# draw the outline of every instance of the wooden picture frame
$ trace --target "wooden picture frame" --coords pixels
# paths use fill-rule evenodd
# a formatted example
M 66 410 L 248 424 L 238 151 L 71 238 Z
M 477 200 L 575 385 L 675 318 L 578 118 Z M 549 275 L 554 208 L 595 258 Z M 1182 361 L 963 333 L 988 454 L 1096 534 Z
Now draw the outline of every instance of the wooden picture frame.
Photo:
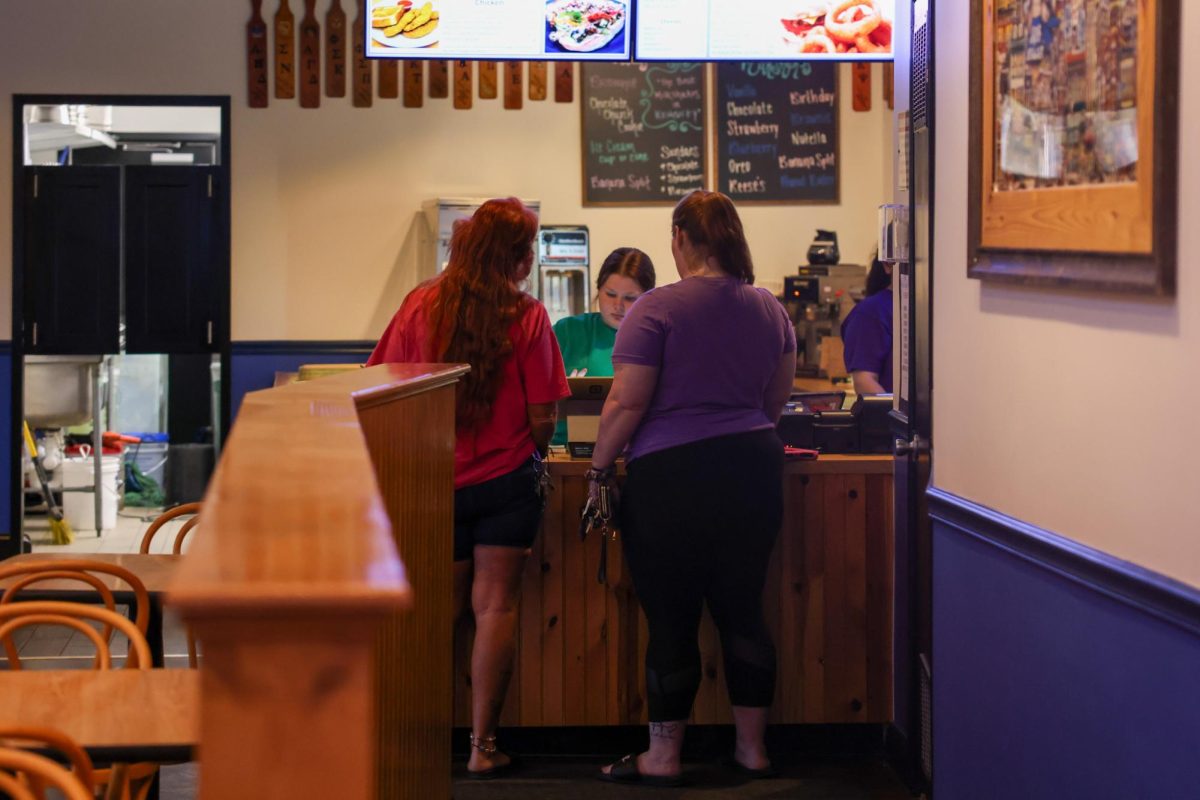
M 1180 0 L 971 0 L 968 276 L 986 281 L 1167 296 L 1175 293 Z M 1101 10 L 1111 14 L 1103 29 L 1097 28 Z M 1127 41 L 1136 28 L 1136 47 Z

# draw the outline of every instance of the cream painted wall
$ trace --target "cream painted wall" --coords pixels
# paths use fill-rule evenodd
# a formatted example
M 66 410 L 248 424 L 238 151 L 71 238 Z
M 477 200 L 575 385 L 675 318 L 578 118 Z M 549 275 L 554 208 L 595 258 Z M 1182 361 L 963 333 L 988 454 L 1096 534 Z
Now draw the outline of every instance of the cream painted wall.
M 438 196 L 507 194 L 540 199 L 546 223 L 583 223 L 592 228 L 594 260 L 620 244 L 640 246 L 651 254 L 664 277 L 675 276 L 668 245 L 669 209 L 585 209 L 580 206 L 579 105 L 527 102 L 524 111 L 503 111 L 498 101 L 479 101 L 473 111 L 454 111 L 447 100 L 426 100 L 426 108 L 408 111 L 397 101 L 377 101 L 373 110 L 353 109 L 348 100 L 324 100 L 320 111 L 302 111 L 294 101 L 274 101 L 267 111 L 245 107 L 244 28 L 249 9 L 243 0 L 211 0 L 207 2 L 106 0 L 102 10 L 82 12 L 79 2 L 0 0 L 0 97 L 0 152 L 11 152 L 10 93 L 230 94 L 233 99 L 233 335 L 235 339 L 363 339 L 377 336 L 404 295 L 416 282 L 417 215 L 421 201 Z M 863 262 L 874 242 L 877 207 L 890 180 L 889 116 L 882 101 L 880 70 L 876 66 L 872 112 L 851 112 L 848 73 L 843 75 L 841 206 L 745 207 L 744 219 L 763 286 L 777 287 L 802 259 L 817 226 L 840 231 L 844 262 Z M 0 157 L 0 331 L 10 327 L 11 161 Z M 322 1 L 317 10 L 322 19 L 329 3 Z M 276 4 L 267 2 L 264 14 L 273 15 Z
M 1194 585 L 1200 585 L 1200 427 L 1194 418 L 1200 391 L 1200 281 L 1194 257 L 1200 246 L 1200 154 L 1193 145 L 1192 131 L 1200 130 L 1200 50 L 1182 47 L 1178 296 L 1170 301 L 1132 300 L 1076 293 L 997 288 L 966 279 L 968 53 L 969 3 L 937 3 L 937 144 L 934 342 L 934 481 L 939 487 Z M 1200 6 L 1183 2 L 1182 41 L 1200 38 Z

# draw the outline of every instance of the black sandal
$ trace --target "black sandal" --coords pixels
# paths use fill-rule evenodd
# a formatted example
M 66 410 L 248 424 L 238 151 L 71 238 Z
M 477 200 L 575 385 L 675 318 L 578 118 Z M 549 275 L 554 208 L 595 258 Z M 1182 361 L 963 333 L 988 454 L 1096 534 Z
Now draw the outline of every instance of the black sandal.
M 473 771 L 468 768 L 466 773 L 471 780 L 490 780 L 502 777 L 515 771 L 518 766 L 518 757 L 510 755 L 508 763 L 483 770 Z M 497 748 L 495 736 L 483 736 L 477 737 L 472 733 L 470 737 L 470 746 L 482 753 L 490 756 L 502 751 Z
M 683 786 L 685 781 L 681 775 L 660 776 L 643 774 L 637 768 L 637 754 L 630 753 L 623 757 L 618 761 L 611 765 L 609 772 L 599 772 L 597 776 L 600 781 L 657 788 L 673 788 Z
M 770 779 L 779 777 L 779 773 L 773 766 L 769 765 L 767 767 L 755 769 L 744 765 L 731 755 L 726 757 L 722 762 L 725 767 L 733 771 L 739 775 L 750 780 Z

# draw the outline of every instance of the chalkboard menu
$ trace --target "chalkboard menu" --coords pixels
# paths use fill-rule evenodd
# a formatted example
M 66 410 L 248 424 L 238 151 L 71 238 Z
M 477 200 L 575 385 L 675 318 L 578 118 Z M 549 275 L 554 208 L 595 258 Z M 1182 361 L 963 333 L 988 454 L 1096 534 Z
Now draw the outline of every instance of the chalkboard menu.
M 706 77 L 704 65 L 688 63 L 636 64 L 607 64 L 585 63 L 582 68 L 583 205 L 646 205 L 673 204 L 692 190 L 705 188 L 705 115 Z
M 716 66 L 715 157 L 719 190 L 738 202 L 791 203 L 838 203 L 839 196 L 837 64 L 806 62 L 735 62 Z

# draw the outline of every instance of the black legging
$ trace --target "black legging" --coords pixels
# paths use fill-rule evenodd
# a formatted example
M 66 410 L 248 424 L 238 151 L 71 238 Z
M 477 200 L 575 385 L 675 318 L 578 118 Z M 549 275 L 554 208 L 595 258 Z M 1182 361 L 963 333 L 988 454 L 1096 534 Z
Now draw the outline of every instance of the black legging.
M 646 670 L 649 720 L 655 722 L 688 719 L 700 680 L 700 659 L 697 638 L 703 603 L 707 603 L 721 638 L 729 696 L 734 706 L 769 707 L 774 696 L 776 667 L 775 650 L 763 617 L 762 596 L 768 562 L 782 522 L 782 444 L 773 429 L 703 440 L 643 456 L 630 463 L 622 501 L 622 543 L 637 595 L 647 616 L 649 631 Z

